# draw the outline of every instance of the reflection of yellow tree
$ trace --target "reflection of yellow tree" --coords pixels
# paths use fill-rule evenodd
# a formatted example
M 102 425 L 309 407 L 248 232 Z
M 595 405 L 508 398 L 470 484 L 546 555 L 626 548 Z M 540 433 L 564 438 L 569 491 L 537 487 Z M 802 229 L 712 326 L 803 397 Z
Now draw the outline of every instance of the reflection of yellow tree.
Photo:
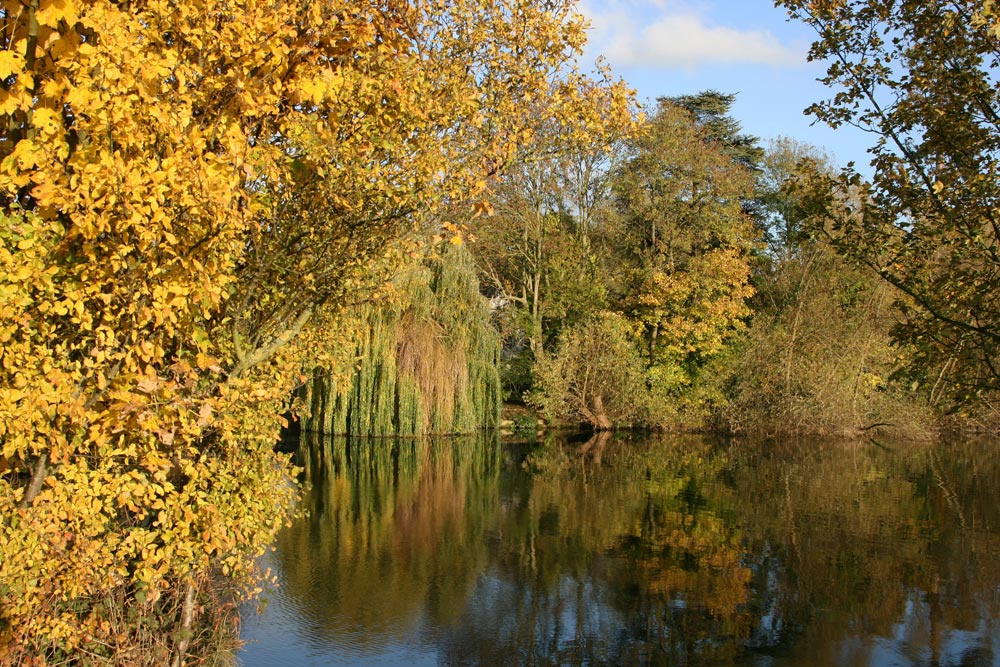
M 638 531 L 628 537 L 637 546 L 627 551 L 629 567 L 625 574 L 645 589 L 649 599 L 646 615 L 655 618 L 664 616 L 655 613 L 656 607 L 673 610 L 657 631 L 671 642 L 674 651 L 686 655 L 708 653 L 714 661 L 735 655 L 749 631 L 752 619 L 746 609 L 750 596 L 751 571 L 744 564 L 743 533 L 724 511 L 733 504 L 732 492 L 716 482 L 716 476 L 727 464 L 727 456 L 699 439 L 652 441 L 639 460 L 646 468 L 648 508 Z
M 716 618 L 737 619 L 741 606 L 747 602 L 751 571 L 741 564 L 740 535 L 723 521 L 713 516 L 697 517 L 679 512 L 669 512 L 665 524 L 646 538 L 649 551 L 647 557 L 637 559 L 638 578 L 645 580 L 648 591 L 666 600 L 681 598 L 702 606 Z M 681 557 L 664 556 L 673 553 Z
M 602 585 L 616 591 L 633 590 L 639 593 L 629 599 L 616 594 L 617 604 L 626 624 L 641 623 L 647 639 L 683 652 L 710 650 L 707 646 L 696 649 L 692 643 L 706 636 L 732 640 L 747 635 L 751 618 L 744 610 L 749 598 L 750 571 L 742 563 L 742 532 L 718 512 L 733 503 L 726 488 L 714 483 L 714 477 L 726 464 L 726 458 L 699 439 L 654 439 L 644 443 L 598 442 L 596 437 L 581 447 L 551 443 L 531 459 L 540 472 L 533 481 L 531 504 L 534 514 L 529 524 L 543 534 L 534 551 L 545 550 L 549 558 L 565 566 L 567 557 L 588 566 L 586 574 L 603 580 Z M 559 530 L 545 537 L 545 527 L 556 524 Z M 551 517 L 558 510 L 558 523 Z M 711 652 L 722 653 L 718 645 Z
M 596 579 L 613 593 L 613 603 L 635 636 L 658 642 L 648 649 L 691 658 L 710 650 L 713 662 L 739 658 L 748 646 L 786 646 L 802 659 L 829 654 L 847 637 L 892 638 L 904 631 L 911 642 L 940 656 L 951 632 L 982 633 L 1000 613 L 993 593 L 1000 570 L 995 554 L 1000 550 L 1000 518 L 993 495 L 981 491 L 1000 487 L 1000 469 L 994 453 L 966 445 L 945 448 L 913 445 L 891 450 L 868 444 L 742 445 L 722 452 L 695 440 L 625 444 L 612 440 L 599 446 L 550 443 L 531 458 L 537 472 L 531 493 L 536 533 L 558 525 L 558 534 L 536 540 L 535 551 L 555 550 L 537 562 L 565 561 L 574 535 L 587 544 L 574 545 L 577 571 Z M 553 520 L 554 507 L 568 508 Z M 554 582 L 565 570 L 542 579 Z

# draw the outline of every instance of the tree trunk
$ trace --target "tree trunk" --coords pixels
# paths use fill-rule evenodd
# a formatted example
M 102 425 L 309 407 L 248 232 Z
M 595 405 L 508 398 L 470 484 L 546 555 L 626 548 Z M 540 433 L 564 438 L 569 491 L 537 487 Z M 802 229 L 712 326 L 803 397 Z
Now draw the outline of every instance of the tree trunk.
M 529 341 L 530 347 L 535 359 L 538 359 L 543 346 L 542 325 L 542 320 L 540 306 L 540 291 L 541 275 L 537 272 L 532 279 L 533 288 L 531 306 L 531 310 L 532 328 Z
M 613 425 L 604 408 L 602 396 L 598 394 L 593 399 L 589 407 L 585 404 L 580 408 L 581 413 L 589 422 L 595 431 L 608 431 L 612 429 Z
M 659 330 L 659 324 L 655 323 L 650 330 L 648 348 L 649 357 L 647 369 L 649 369 L 656 365 L 656 358 L 657 356 L 656 352 Z
M 180 626 L 175 639 L 176 645 L 171 667 L 183 667 L 187 651 L 192 635 L 192 629 L 194 617 L 196 592 L 193 582 L 188 582 L 185 587 L 184 599 L 181 611 Z

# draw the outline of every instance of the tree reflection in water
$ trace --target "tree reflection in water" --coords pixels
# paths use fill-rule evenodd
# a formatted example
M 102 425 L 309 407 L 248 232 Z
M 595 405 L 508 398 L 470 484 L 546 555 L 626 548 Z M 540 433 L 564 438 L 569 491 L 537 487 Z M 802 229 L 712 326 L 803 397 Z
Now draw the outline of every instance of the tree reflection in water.
M 541 665 L 646 664 L 980 665 L 1000 661 L 998 492 L 1000 472 L 993 449 L 966 444 L 888 448 L 871 444 L 720 443 L 693 437 L 614 437 L 603 434 L 583 442 L 552 439 L 529 450 L 503 445 L 492 436 L 431 441 L 304 441 L 301 458 L 312 487 L 303 501 L 309 513 L 280 535 L 273 558 L 284 586 L 279 596 L 289 611 L 280 620 L 297 626 L 284 637 L 302 637 L 326 657 L 356 664 L 388 664 L 386 655 L 402 647 L 428 664 Z M 253 646 L 239 656 L 244 665 L 255 665 Z

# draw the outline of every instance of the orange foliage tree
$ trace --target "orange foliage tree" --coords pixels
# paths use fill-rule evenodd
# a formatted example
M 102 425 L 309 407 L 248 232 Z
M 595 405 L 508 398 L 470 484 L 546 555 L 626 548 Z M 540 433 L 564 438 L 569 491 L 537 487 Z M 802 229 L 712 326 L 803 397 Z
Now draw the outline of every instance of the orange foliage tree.
M 0 462 L 0 660 L 38 664 L 66 661 L 129 664 L 174 662 L 201 648 L 194 632 L 210 581 L 246 582 L 252 560 L 270 541 L 295 493 L 272 447 L 291 388 L 321 347 L 323 324 L 348 301 L 365 299 L 427 232 L 428 217 L 438 205 L 478 195 L 487 177 L 503 167 L 526 137 L 520 105 L 527 97 L 549 98 L 548 114 L 584 129 L 590 116 L 572 63 L 583 42 L 583 24 L 570 2 L 383 0 L 236 0 L 222 1 L 0 0 Z

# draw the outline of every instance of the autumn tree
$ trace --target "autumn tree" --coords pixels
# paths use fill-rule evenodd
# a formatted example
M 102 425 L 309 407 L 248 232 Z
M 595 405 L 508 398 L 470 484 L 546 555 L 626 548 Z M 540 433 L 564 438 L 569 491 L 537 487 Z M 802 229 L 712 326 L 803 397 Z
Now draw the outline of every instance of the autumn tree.
M 563 218 L 550 214 L 549 239 L 562 219 L 577 223 L 577 235 L 563 233 L 562 239 L 577 239 L 577 245 L 567 244 L 575 253 L 578 271 L 592 263 L 591 275 L 575 278 L 586 287 L 568 288 L 553 280 L 559 255 L 549 252 L 545 273 L 540 276 L 549 303 L 558 303 L 558 293 L 593 292 L 593 310 L 613 310 L 629 319 L 629 335 L 641 342 L 645 366 L 643 382 L 633 386 L 631 402 L 635 410 L 621 419 L 640 418 L 645 424 L 671 422 L 679 394 L 690 388 L 705 362 L 720 353 L 749 316 L 746 300 L 750 295 L 750 254 L 757 236 L 742 203 L 752 194 L 753 172 L 729 148 L 742 153 L 754 140 L 738 135 L 735 121 L 723 124 L 731 97 L 710 98 L 718 103 L 700 113 L 703 102 L 688 100 L 691 110 L 662 99 L 653 116 L 640 122 L 616 144 L 596 188 L 604 202 L 591 203 L 581 223 L 563 211 Z M 594 368 L 606 368 L 597 357 L 574 350 L 595 336 L 595 320 L 564 318 L 565 331 L 558 348 L 536 352 L 538 390 L 533 399 L 552 415 L 579 417 L 598 428 L 608 428 L 616 419 L 602 414 L 606 401 L 592 395 L 602 383 L 570 378 L 568 368 L 589 376 Z M 565 190 L 541 181 L 531 189 L 517 187 L 514 193 L 538 192 L 537 202 L 566 202 Z M 606 370 L 600 372 L 616 387 L 622 383 Z M 503 249 L 513 245 L 502 240 Z
M 912 391 L 908 382 L 899 381 L 895 374 L 906 353 L 894 346 L 890 331 L 896 320 L 892 308 L 892 288 L 867 269 L 846 263 L 824 240 L 814 240 L 801 243 L 796 254 L 780 260 L 767 274 L 759 278 L 751 323 L 744 338 L 726 361 L 724 381 L 726 401 L 716 408 L 717 427 L 733 432 L 762 435 L 801 433 L 855 437 L 884 433 L 912 439 L 926 438 L 935 431 L 922 393 Z
M 584 40 L 582 21 L 568 1 L 536 5 L 517 1 L 428 3 L 387 0 L 295 2 L 248 0 L 215 3 L 142 1 L 2 0 L 0 10 L 0 436 L 4 466 L 0 492 L 0 660 L 95 661 L 105 664 L 181 663 L 198 648 L 193 628 L 200 610 L 217 608 L 207 597 L 216 572 L 237 585 L 280 525 L 292 494 L 272 447 L 290 391 L 324 345 L 323 323 L 348 302 L 368 298 L 428 231 L 428 214 L 443 202 L 478 196 L 489 175 L 503 169 L 526 138 L 522 100 L 532 97 L 570 132 L 586 133 L 591 112 L 572 62 Z
M 838 202 L 839 215 L 846 216 L 857 207 L 859 191 L 854 188 L 843 188 L 830 178 L 821 184 L 838 190 L 811 193 L 815 174 L 834 175 L 835 167 L 821 149 L 783 137 L 769 143 L 757 176 L 756 199 L 768 246 L 755 262 L 753 309 L 748 330 L 716 376 L 727 399 L 715 407 L 716 426 L 731 431 L 769 435 L 795 433 L 854 436 L 879 431 L 906 437 L 926 437 L 931 431 L 930 411 L 922 404 L 924 399 L 895 374 L 907 353 L 894 345 L 890 332 L 895 322 L 892 289 L 867 267 L 853 265 L 840 257 L 824 235 L 817 233 L 823 222 L 812 218 L 809 200 L 819 196 L 831 204 Z
M 742 210 L 741 200 L 752 192 L 752 176 L 746 168 L 736 162 L 693 122 L 688 112 L 663 100 L 640 134 L 628 144 L 628 156 L 615 178 L 614 195 L 619 212 L 616 242 L 622 267 L 617 289 L 624 312 L 641 324 L 652 385 L 671 390 L 688 385 L 701 362 L 720 352 L 731 334 L 743 326 L 743 320 L 749 313 L 745 300 L 752 294 L 748 255 L 756 239 L 749 217 Z
M 924 0 L 825 0 L 818 2 L 779 0 L 792 16 L 815 28 L 817 36 L 809 58 L 829 63 L 823 82 L 836 90 L 832 98 L 814 104 L 808 111 L 831 126 L 852 125 L 869 132 L 875 141 L 869 150 L 873 175 L 854 214 L 836 217 L 836 203 L 815 200 L 816 210 L 828 212 L 824 223 L 841 254 L 871 268 L 906 296 L 898 304 L 905 321 L 895 332 L 898 340 L 915 346 L 916 381 L 928 386 L 945 381 L 958 401 L 972 400 L 980 391 L 1000 389 L 1000 304 L 996 287 L 1000 274 L 997 203 L 1000 198 L 1000 90 L 995 83 L 999 49 L 998 8 L 993 2 Z M 841 178 L 860 185 L 860 176 L 849 168 Z

